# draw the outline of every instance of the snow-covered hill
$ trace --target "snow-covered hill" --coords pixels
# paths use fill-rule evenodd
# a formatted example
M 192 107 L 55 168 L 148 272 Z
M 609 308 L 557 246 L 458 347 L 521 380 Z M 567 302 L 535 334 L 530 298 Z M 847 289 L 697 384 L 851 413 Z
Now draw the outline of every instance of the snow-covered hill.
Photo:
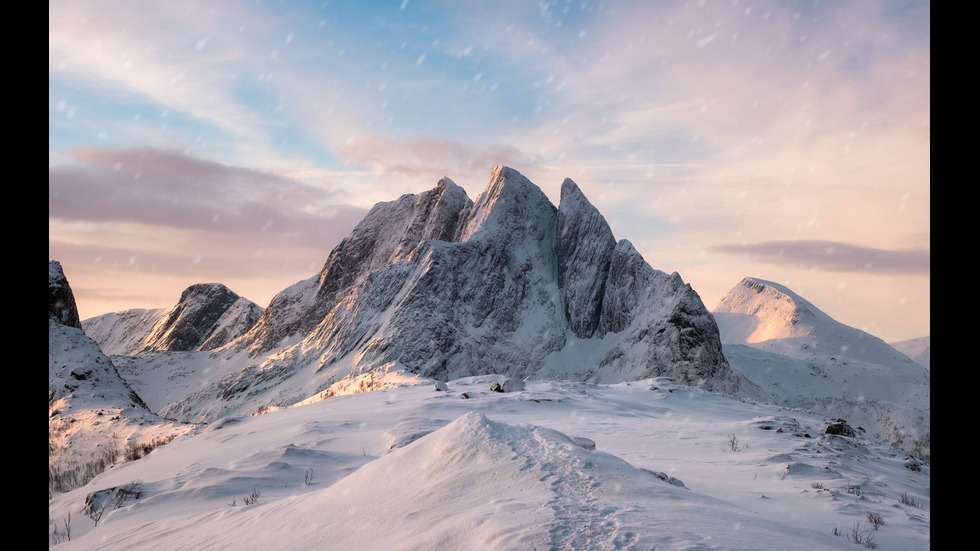
M 855 541 L 894 550 L 918 550 L 930 548 L 930 467 L 862 432 L 849 437 L 825 433 L 832 419 L 778 406 L 752 403 L 659 378 L 607 385 L 565 381 L 528 381 L 522 390 L 504 393 L 489 390 L 502 377 L 476 376 L 443 383 L 400 374 L 383 390 L 338 396 L 257 416 L 223 418 L 156 449 L 143 459 L 115 466 L 83 488 L 52 498 L 48 517 L 61 527 L 70 511 L 72 538 L 56 547 L 64 550 L 375 549 L 591 549 L 737 549 L 757 551 L 795 549 L 854 549 Z M 106 510 L 97 524 L 82 512 L 87 497 L 136 484 L 141 496 Z
M 713 310 L 721 333 L 725 356 L 734 369 L 768 394 L 768 401 L 846 419 L 895 446 L 927 459 L 930 454 L 930 379 L 926 369 L 877 337 L 838 322 L 785 286 L 756 278 L 745 278 L 720 300 Z

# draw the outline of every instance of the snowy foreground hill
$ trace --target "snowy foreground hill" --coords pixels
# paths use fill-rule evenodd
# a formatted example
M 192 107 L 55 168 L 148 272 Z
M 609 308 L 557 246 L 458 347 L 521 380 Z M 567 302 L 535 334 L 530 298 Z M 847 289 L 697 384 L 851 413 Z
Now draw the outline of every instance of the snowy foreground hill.
M 848 424 L 798 408 L 732 397 L 656 378 L 607 385 L 555 380 L 521 381 L 491 374 L 441 382 L 398 371 L 337 385 L 330 398 L 254 416 L 233 416 L 197 426 L 138 460 L 118 463 L 80 488 L 53 495 L 49 502 L 49 542 L 63 549 L 853 549 L 853 545 L 891 549 L 930 549 L 930 465 Z M 134 386 L 148 405 L 166 403 L 203 370 L 187 353 L 172 353 Z M 48 349 L 99 356 L 98 347 L 76 328 L 54 323 Z M 775 388 L 799 386 L 799 372 L 767 368 L 763 383 Z M 103 416 L 79 420 L 81 434 L 109 421 Z M 150 418 L 139 425 L 159 430 Z M 495 383 L 510 392 L 491 391 Z
M 497 167 L 485 192 L 472 202 L 447 178 L 429 192 L 378 205 L 332 253 L 320 274 L 284 290 L 264 310 L 219 284 L 194 284 L 170 310 L 132 310 L 79 321 L 68 281 L 56 260 L 49 266 L 49 544 L 59 549 L 292 549 L 383 550 L 640 549 L 930 549 L 930 373 L 904 351 L 924 350 L 920 341 L 901 352 L 877 338 L 839 323 L 784 286 L 746 277 L 709 313 L 689 284 L 650 267 L 625 240 L 615 241 L 604 220 L 569 179 L 562 187 L 562 204 L 555 209 L 519 172 Z
M 71 539 L 56 546 L 60 549 L 739 549 L 853 549 L 854 540 L 886 549 L 928 549 L 930 545 L 930 467 L 859 431 L 851 437 L 824 433 L 833 420 L 797 410 L 748 402 L 658 379 L 608 385 L 553 381 L 528 382 L 522 390 L 503 393 L 488 390 L 500 377 L 476 376 L 437 385 L 433 380 L 392 376 L 386 389 L 336 397 L 259 416 L 226 418 L 198 428 L 138 460 L 116 465 L 83 488 L 52 497 L 48 518 L 60 526 L 71 513 Z M 87 497 L 135 487 L 140 496 L 105 510 L 97 525 L 82 511 Z

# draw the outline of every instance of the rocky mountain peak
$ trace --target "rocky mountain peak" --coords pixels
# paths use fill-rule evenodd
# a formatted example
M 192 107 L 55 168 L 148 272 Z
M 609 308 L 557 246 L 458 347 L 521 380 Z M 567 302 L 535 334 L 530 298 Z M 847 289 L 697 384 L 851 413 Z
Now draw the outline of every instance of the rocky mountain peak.
M 527 237 L 531 239 L 544 239 L 552 236 L 556 210 L 542 190 L 518 171 L 506 166 L 494 166 L 488 183 L 485 189 L 476 199 L 459 241 L 464 241 L 481 234 L 494 239 L 502 239 L 513 238 L 521 240 Z
M 483 192 L 473 201 L 450 178 L 442 178 L 433 189 L 374 205 L 357 227 L 332 250 L 320 273 L 278 293 L 253 328 L 220 351 L 219 357 L 237 361 L 245 354 L 249 366 L 168 407 L 168 416 L 204 421 L 246 407 L 287 405 L 310 397 L 345 377 L 378 369 L 397 369 L 440 380 L 492 373 L 517 378 L 533 377 L 564 378 L 596 382 L 619 382 L 666 375 L 682 383 L 725 392 L 737 390 L 739 383 L 723 356 L 717 326 L 695 291 L 678 276 L 653 269 L 627 239 L 616 242 L 606 221 L 570 178 L 563 182 L 560 206 L 556 208 L 539 187 L 513 168 L 496 165 Z M 178 305 L 155 329 L 160 343 L 190 311 Z M 180 336 L 188 342 L 199 336 L 186 332 Z M 204 294 L 215 299 L 221 294 L 213 288 Z M 227 403 L 214 405 L 214 395 Z
M 77 307 L 72 290 L 64 273 L 60 262 L 53 260 L 49 260 L 49 317 L 59 323 L 70 327 L 81 328 Z
M 105 353 L 115 355 L 128 355 L 141 352 L 211 350 L 221 347 L 239 337 L 255 324 L 264 310 L 252 302 L 238 295 L 221 283 L 202 283 L 189 286 L 182 292 L 176 305 L 169 309 L 136 309 L 105 314 L 84 320 L 82 326 L 88 335 L 98 343 Z

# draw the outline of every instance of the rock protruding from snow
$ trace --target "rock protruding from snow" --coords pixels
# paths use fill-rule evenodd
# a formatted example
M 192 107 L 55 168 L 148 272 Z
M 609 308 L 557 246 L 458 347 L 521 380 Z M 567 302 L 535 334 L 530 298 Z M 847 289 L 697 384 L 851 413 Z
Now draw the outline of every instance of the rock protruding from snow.
M 49 260 L 49 317 L 62 324 L 70 327 L 81 328 L 77 307 L 72 290 L 64 273 L 60 262 L 53 260 Z

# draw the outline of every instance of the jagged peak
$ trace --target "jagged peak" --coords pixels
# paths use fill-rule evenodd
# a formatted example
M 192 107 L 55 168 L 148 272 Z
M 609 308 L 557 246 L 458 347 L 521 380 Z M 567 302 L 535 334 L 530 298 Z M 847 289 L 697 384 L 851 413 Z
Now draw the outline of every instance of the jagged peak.
M 447 191 L 456 192 L 454 191 L 458 190 L 462 191 L 462 188 L 455 183 L 452 179 L 447 176 L 443 176 L 438 182 L 435 188 L 439 193 L 444 193 Z
M 237 298 L 239 296 L 226 286 L 220 283 L 198 283 L 188 286 L 182 293 L 178 301 L 178 305 L 185 303 L 190 300 L 198 298 L 205 300 L 214 297 L 216 293 L 220 296 L 227 296 L 231 295 Z
M 475 201 L 461 239 L 466 240 L 483 230 L 488 231 L 499 226 L 509 226 L 508 219 L 513 223 L 523 219 L 523 226 L 531 227 L 536 224 L 526 224 L 545 216 L 553 219 L 557 210 L 541 189 L 517 170 L 502 165 L 492 167 L 490 178 L 486 187 Z
M 49 259 L 49 317 L 61 324 L 81 329 L 81 325 L 73 293 L 59 261 Z
M 577 184 L 571 178 L 565 178 L 562 183 L 561 187 L 559 209 L 561 209 L 562 205 L 568 203 L 575 203 L 582 202 L 591 205 Z

